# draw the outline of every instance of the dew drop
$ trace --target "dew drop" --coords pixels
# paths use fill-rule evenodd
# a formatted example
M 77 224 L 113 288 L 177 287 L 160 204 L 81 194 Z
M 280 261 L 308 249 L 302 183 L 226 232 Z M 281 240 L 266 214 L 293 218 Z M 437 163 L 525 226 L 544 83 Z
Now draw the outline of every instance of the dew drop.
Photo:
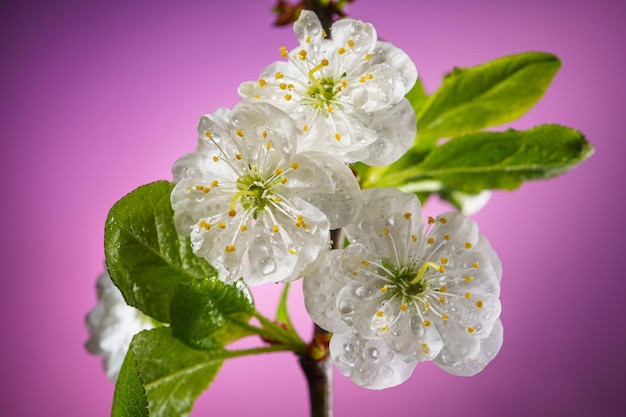
M 259 263 L 260 269 L 260 273 L 264 275 L 268 275 L 276 270 L 276 265 L 275 261 L 271 258 L 269 257 L 265 257 L 261 259 L 260 259 Z
M 368 358 L 376 360 L 379 358 L 380 354 L 379 350 L 373 347 L 370 347 L 367 351 L 366 353 Z

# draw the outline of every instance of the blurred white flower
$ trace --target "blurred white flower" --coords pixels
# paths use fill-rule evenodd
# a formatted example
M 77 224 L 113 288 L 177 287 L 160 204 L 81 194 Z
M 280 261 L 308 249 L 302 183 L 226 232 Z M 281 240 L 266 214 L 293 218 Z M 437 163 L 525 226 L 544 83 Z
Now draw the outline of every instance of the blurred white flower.
M 191 237 L 194 253 L 204 258 L 218 270 L 220 279 L 230 284 L 241 277 L 250 285 L 291 281 L 314 269 L 329 245 L 329 229 L 341 227 L 348 223 L 360 209 L 361 193 L 357 180 L 346 165 L 325 153 L 317 152 L 296 153 L 296 127 L 287 114 L 268 104 L 241 102 L 230 112 L 224 109 L 202 117 L 198 127 L 200 138 L 197 150 L 180 158 L 174 165 L 173 174 L 176 185 L 171 197 L 178 232 Z
M 417 71 L 413 62 L 403 51 L 389 43 L 377 40 L 376 30 L 371 24 L 351 19 L 342 19 L 333 24 L 331 30 L 332 39 L 328 39 L 317 16 L 312 11 L 303 10 L 293 29 L 301 45 L 289 53 L 285 47 L 281 47 L 281 54 L 287 61 L 275 62 L 263 70 L 258 81 L 243 82 L 238 91 L 242 98 L 270 103 L 286 111 L 296 122 L 298 128 L 303 134 L 300 150 L 323 150 L 347 163 L 361 161 L 370 165 L 386 165 L 398 159 L 413 143 L 416 133 L 416 117 L 410 104 L 404 96 L 413 86 L 417 78 Z
M 499 300 L 501 269 L 500 261 L 486 239 L 478 233 L 477 224 L 458 213 L 446 213 L 428 220 L 429 227 L 424 234 L 419 201 L 415 196 L 392 189 L 369 189 L 364 191 L 362 212 L 345 230 L 351 244 L 344 250 L 331 250 L 318 270 L 304 278 L 304 293 L 307 310 L 319 326 L 333 333 L 330 345 L 331 356 L 340 371 L 359 385 L 375 390 L 390 387 L 406 381 L 419 361 L 434 360 L 443 370 L 458 375 L 470 376 L 480 371 L 498 352 L 502 343 Z
M 112 381 L 116 381 L 133 336 L 140 331 L 150 329 L 155 327 L 156 322 L 137 309 L 126 304 L 121 293 L 112 281 L 108 273 L 104 272 L 99 277 L 97 283 L 97 290 L 98 304 L 86 315 L 86 324 L 89 334 L 89 338 L 85 344 L 87 351 L 95 355 L 101 355 L 103 359 L 103 364 L 107 377 Z

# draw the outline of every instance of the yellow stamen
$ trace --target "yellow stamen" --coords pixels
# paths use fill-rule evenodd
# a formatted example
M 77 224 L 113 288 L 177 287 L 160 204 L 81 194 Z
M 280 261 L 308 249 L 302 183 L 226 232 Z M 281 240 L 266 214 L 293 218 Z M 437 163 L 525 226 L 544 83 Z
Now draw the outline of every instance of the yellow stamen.
M 218 162 L 219 161 L 219 157 L 215 156 L 212 157 L 214 158 L 212 158 L 214 162 Z
M 292 95 L 288 94 L 285 94 L 284 99 L 288 101 L 292 99 Z
M 207 138 L 211 139 L 212 137 L 212 133 L 209 131 L 205 131 L 205 136 L 206 134 Z
M 220 185 L 219 184 L 218 180 L 213 180 L 211 184 L 212 187 L 216 188 Z
M 288 52 L 286 47 L 285 46 L 281 46 L 279 49 L 281 54 L 281 57 L 286 58 L 288 56 Z
M 248 228 L 245 224 L 243 225 L 242 225 L 240 229 L 241 229 L 242 232 L 244 232 L 248 230 Z
M 340 55 L 345 53 L 346 51 L 346 49 L 342 47 L 340 48 L 339 48 L 337 52 L 339 53 L 337 54 L 341 54 Z
M 342 140 L 341 139 L 341 135 L 338 133 L 335 134 L 335 139 L 338 141 Z
M 243 137 L 244 135 L 244 131 L 242 130 L 237 130 L 236 133 L 239 137 Z
M 349 47 L 352 48 L 353 48 L 355 44 L 353 40 L 351 39 L 349 39 L 348 42 L 347 41 Z
M 471 297 L 471 293 L 467 292 L 469 293 L 465 293 L 464 296 L 466 299 L 470 299 Z
M 283 171 L 279 168 L 276 168 L 275 173 L 277 175 L 281 175 Z
M 412 213 L 408 212 L 406 212 L 405 214 L 404 212 L 404 217 L 406 220 L 410 220 L 412 216 Z
M 365 55 L 365 61 L 369 61 L 371 59 L 371 55 L 369 53 Z
M 235 251 L 236 249 L 234 245 L 227 245 L 225 249 L 226 252 L 230 253 Z
M 466 249 L 470 249 L 472 248 L 472 244 L 469 242 L 465 242 L 464 246 L 465 246 Z
M 424 320 L 423 323 L 423 325 L 427 327 L 430 326 L 431 322 L 428 320 Z
M 276 71 L 275 78 L 278 79 L 283 79 L 284 77 L 282 73 L 283 72 L 278 71 L 277 73 Z
M 477 262 L 473 263 L 472 263 L 471 267 L 474 269 L 478 269 L 479 267 L 479 263 Z
M 483 302 L 480 300 L 479 299 L 476 303 L 476 307 L 478 308 L 482 308 L 483 306 Z
M 241 160 L 242 158 L 242 154 L 238 153 L 235 155 L 235 157 L 237 160 Z
M 299 166 L 297 162 L 293 162 L 291 165 L 291 168 L 295 170 L 298 169 L 298 165 Z
M 376 314 L 378 317 L 382 317 L 384 316 L 384 312 L 379 310 L 379 312 L 378 310 Z
M 259 79 L 259 83 L 260 87 L 263 87 L 267 85 L 267 84 L 266 80 L 262 79 Z
M 234 210 L 229 210 L 228 214 L 231 218 L 232 217 L 236 216 L 236 211 Z
M 431 267 L 437 269 L 441 271 L 442 266 L 439 265 L 432 262 L 425 262 L 420 268 L 415 278 L 408 283 L 411 285 L 415 284 L 421 280 L 424 274 L 429 267 Z
M 288 249 L 289 253 L 293 255 L 297 255 L 297 251 L 293 249 L 289 248 L 291 249 Z
M 221 229 L 225 229 L 226 226 L 225 223 L 222 222 L 218 224 L 217 227 Z
M 447 314 L 443 313 L 442 315 L 442 319 L 445 321 L 446 321 L 450 318 L 449 317 Z
M 380 290 L 382 293 L 386 293 L 388 290 L 387 286 L 386 285 L 382 287 L 381 286 Z
M 277 233 L 280 229 L 279 225 L 274 225 L 272 231 L 275 233 Z
M 299 55 L 301 60 L 306 60 L 307 55 L 307 51 L 303 49 L 299 51 Z
M 472 327 L 468 327 L 467 330 L 470 334 L 472 334 L 476 332 L 476 329 Z
M 203 220 L 199 222 L 198 226 L 207 230 L 211 230 L 213 224 L 207 223 Z

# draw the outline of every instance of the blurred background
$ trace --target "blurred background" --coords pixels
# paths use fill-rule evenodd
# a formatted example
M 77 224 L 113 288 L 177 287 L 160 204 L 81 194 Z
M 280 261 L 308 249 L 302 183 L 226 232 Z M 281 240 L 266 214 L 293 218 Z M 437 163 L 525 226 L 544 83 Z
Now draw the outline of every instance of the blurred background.
M 196 123 L 201 115 L 238 102 L 236 90 L 240 82 L 256 79 L 264 66 L 279 58 L 278 46 L 295 46 L 291 27 L 273 28 L 272 0 L 228 1 L 26 1 L 0 5 L 0 165 L 2 180 L 0 290 L 0 414 L 7 416 L 109 416 L 114 386 L 106 379 L 99 358 L 86 354 L 84 316 L 95 304 L 95 280 L 103 268 L 103 227 L 108 210 L 118 199 L 138 186 L 159 179 L 170 179 L 172 162 L 196 145 Z M 625 228 L 619 217 L 624 211 L 626 84 L 623 74 L 626 8 L 617 1 L 528 0 L 523 2 L 448 0 L 437 1 L 359 0 L 347 8 L 352 17 L 374 23 L 380 36 L 404 49 L 415 62 L 428 91 L 432 93 L 452 66 L 472 66 L 503 55 L 533 50 L 552 52 L 562 58 L 563 66 L 540 104 L 512 126 L 521 129 L 544 123 L 560 123 L 581 130 L 596 148 L 596 154 L 579 168 L 555 180 L 525 184 L 516 192 L 496 192 L 484 210 L 473 216 L 503 261 L 502 301 L 505 343 L 498 357 L 480 374 L 470 379 L 448 375 L 433 364 L 420 364 L 405 385 L 378 392 L 361 389 L 336 372 L 335 385 L 336 417 L 388 415 L 487 416 L 623 416 L 626 332 L 626 282 L 620 264 Z M 228 361 L 208 391 L 199 398 L 191 416 L 307 416 L 308 406 L 305 382 L 293 354 L 283 353 Z M 299 331 L 308 338 L 311 331 L 298 283 L 289 302 Z M 258 309 L 272 316 L 281 286 L 254 288 Z M 450 207 L 432 200 L 424 213 L 432 216 Z

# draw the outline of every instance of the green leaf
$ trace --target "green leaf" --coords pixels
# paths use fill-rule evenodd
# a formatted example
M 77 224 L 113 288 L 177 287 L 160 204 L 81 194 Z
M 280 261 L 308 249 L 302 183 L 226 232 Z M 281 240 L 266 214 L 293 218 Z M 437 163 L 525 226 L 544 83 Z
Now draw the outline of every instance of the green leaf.
M 196 398 L 211 384 L 226 358 L 230 356 L 229 352 L 219 347 L 206 351 L 193 350 L 172 336 L 169 328 L 162 327 L 137 334 L 133 339 L 121 370 L 116 387 L 111 417 L 155 417 L 188 416 Z
M 294 332 L 294 327 L 289 315 L 287 302 L 288 300 L 288 295 L 291 285 L 288 281 L 284 286 L 279 302 L 276 314 L 276 318 L 277 322 L 281 323 L 287 326 L 288 330 Z
M 524 181 L 554 177 L 565 172 L 585 160 L 593 153 L 593 149 L 581 133 L 573 129 L 557 125 L 543 125 L 524 131 L 509 130 L 502 132 L 479 132 L 455 138 L 436 148 L 418 165 L 386 177 L 380 186 L 401 186 L 424 180 L 434 180 L 440 182 L 443 188 L 458 190 L 465 193 L 474 194 L 486 189 L 500 189 L 511 190 L 520 186 Z
M 252 334 L 238 323 L 247 323 L 255 311 L 252 295 L 242 280 L 229 285 L 215 279 L 198 279 L 179 285 L 174 292 L 170 306 L 171 312 L 173 335 L 193 347 L 200 349 L 210 349 L 214 347 L 217 341 L 220 345 L 225 345 L 233 341 Z
M 428 100 L 428 96 L 424 89 L 422 82 L 420 78 L 418 78 L 415 84 L 410 91 L 406 94 L 406 98 L 407 98 L 416 114 L 418 114 L 422 107 Z
M 422 107 L 418 115 L 418 133 L 416 145 L 421 148 L 433 148 L 437 139 L 459 136 L 489 127 L 510 122 L 525 114 L 543 95 L 561 64 L 559 59 L 552 54 L 539 52 L 530 52 L 499 58 L 475 67 L 454 69 L 452 73 L 446 76 L 441 86 Z
M 107 267 L 112 279 L 121 291 L 127 303 L 138 308 L 147 314 L 163 322 L 170 322 L 170 296 L 177 285 L 199 279 L 215 276 L 215 270 L 203 259 L 193 254 L 189 240 L 178 235 L 174 222 L 174 214 L 170 204 L 170 194 L 174 184 L 164 181 L 159 181 L 140 187 L 117 202 L 110 211 L 105 225 L 105 251 Z
M 132 349 L 130 349 L 125 358 L 117 380 L 112 409 L 111 417 L 149 417 L 148 401 L 144 387 L 144 381 L 140 373 L 137 359 Z

